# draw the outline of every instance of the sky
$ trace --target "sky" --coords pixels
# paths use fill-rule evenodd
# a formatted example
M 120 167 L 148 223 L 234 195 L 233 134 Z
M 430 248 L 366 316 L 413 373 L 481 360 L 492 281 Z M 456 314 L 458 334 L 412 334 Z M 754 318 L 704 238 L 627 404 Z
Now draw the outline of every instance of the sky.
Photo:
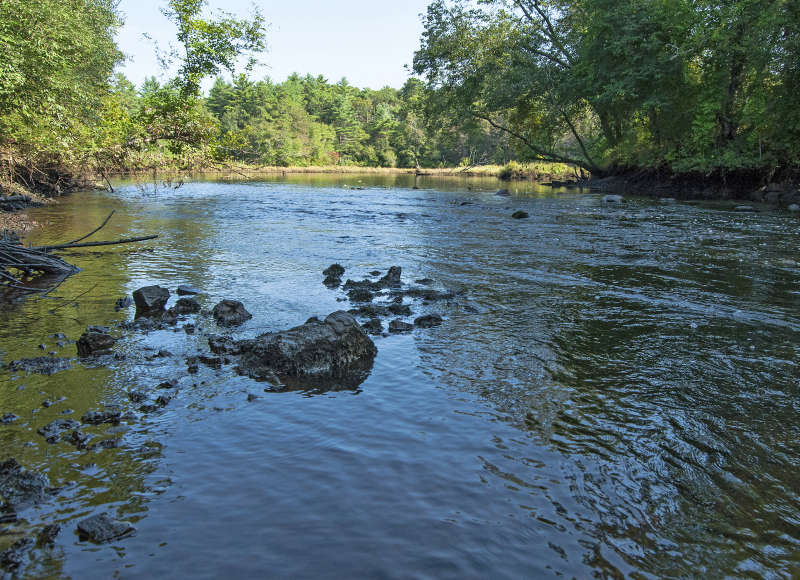
M 351 85 L 363 88 L 401 87 L 410 75 L 403 65 L 411 65 L 414 51 L 418 48 L 422 29 L 420 14 L 424 13 L 430 0 L 254 0 L 209 0 L 208 7 L 211 12 L 218 8 L 242 17 L 249 14 L 253 4 L 259 7 L 268 25 L 267 34 L 268 51 L 258 56 L 260 64 L 251 75 L 258 79 L 268 76 L 275 81 L 282 81 L 293 72 L 323 76 L 330 81 L 337 82 L 345 76 Z M 119 4 L 125 23 L 118 36 L 119 47 L 129 58 L 120 69 L 138 87 L 147 76 L 169 78 L 159 67 L 153 42 L 144 38 L 145 32 L 164 49 L 175 39 L 175 28 L 160 12 L 167 0 L 121 0 Z

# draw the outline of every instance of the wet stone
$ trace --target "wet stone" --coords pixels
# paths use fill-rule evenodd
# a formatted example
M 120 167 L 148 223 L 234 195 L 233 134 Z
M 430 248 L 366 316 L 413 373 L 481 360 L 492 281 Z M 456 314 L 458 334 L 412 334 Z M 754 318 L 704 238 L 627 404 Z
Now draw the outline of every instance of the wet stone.
M 237 326 L 252 318 L 252 316 L 245 308 L 241 302 L 233 300 L 225 299 L 218 303 L 213 309 L 212 314 L 219 326 Z
M 164 312 L 164 308 L 170 296 L 169 290 L 160 286 L 154 285 L 141 288 L 137 290 L 133 293 L 133 297 L 136 307 L 136 311 L 135 318 L 148 317 L 160 317 Z
M 101 329 L 96 327 L 90 327 L 80 338 L 77 342 L 77 351 L 79 357 L 86 357 L 100 355 L 110 354 L 112 348 L 117 341 L 117 339 L 108 334 Z
M 388 328 L 390 333 L 400 333 L 409 332 L 413 330 L 414 326 L 401 320 L 397 319 L 390 322 Z
M 34 547 L 34 541 L 28 538 L 24 538 L 17 541 L 10 547 L 6 550 L 0 553 L 0 567 L 10 572 L 14 572 L 23 566 L 27 553 Z
M 42 501 L 49 486 L 48 478 L 44 475 L 24 468 L 14 459 L 10 458 L 0 464 L 0 499 L 3 510 L 24 508 Z
M 47 425 L 38 429 L 37 432 L 45 438 L 47 442 L 53 444 L 57 442 L 62 434 L 67 431 L 72 431 L 78 429 L 81 424 L 77 421 L 73 419 L 56 419 Z
M 432 314 L 419 317 L 414 320 L 414 325 L 421 328 L 430 328 L 441 325 L 443 321 L 442 317 L 438 315 Z
M 7 425 L 15 422 L 20 418 L 16 415 L 11 413 L 5 413 L 7 414 L 3 414 L 0 418 L 0 424 Z
M 172 397 L 168 395 L 160 395 L 155 399 L 155 404 L 159 407 L 165 407 L 172 401 Z
M 529 215 L 526 211 L 518 210 L 513 213 L 511 217 L 514 219 L 524 219 L 529 217 Z
M 45 547 L 52 546 L 61 529 L 60 525 L 56 524 L 45 525 L 37 537 L 36 545 L 39 547 Z
M 176 303 L 174 307 L 176 314 L 190 314 L 199 313 L 201 309 L 200 304 L 193 298 L 184 297 L 179 299 Z
M 325 321 L 315 321 L 284 331 L 264 334 L 250 341 L 240 360 L 239 372 L 256 379 L 271 380 L 275 377 L 324 377 L 340 379 L 351 375 L 355 377 L 371 365 L 378 350 L 355 319 L 348 312 L 338 311 L 326 317 Z
M 148 395 L 145 391 L 135 390 L 128 393 L 128 397 L 132 402 L 137 403 L 145 401 L 148 397 Z
M 87 412 L 82 418 L 83 423 L 97 425 L 108 423 L 112 423 L 115 424 L 120 422 L 121 411 L 117 409 L 109 410 Z
M 128 308 L 133 304 L 133 299 L 129 296 L 118 298 L 115 304 L 115 310 L 118 311 Z
M 65 358 L 45 357 L 28 358 L 12 361 L 8 366 L 9 370 L 14 371 L 24 371 L 30 373 L 45 375 L 51 375 L 61 371 L 69 369 L 71 365 L 70 359 Z
M 190 285 L 181 285 L 177 287 L 176 292 L 179 296 L 195 295 L 202 294 L 202 290 L 199 289 Z
M 412 316 L 412 311 L 410 306 L 400 303 L 396 303 L 388 306 L 388 311 L 392 314 L 399 316 Z
M 339 278 L 345 273 L 345 268 L 338 263 L 334 263 L 324 270 L 323 270 L 322 274 L 328 277 L 332 277 Z
M 106 513 L 102 513 L 85 519 L 78 523 L 77 527 L 77 531 L 82 540 L 88 540 L 92 542 L 100 544 L 105 543 L 128 536 L 134 532 L 135 528 L 128 522 L 116 520 Z
M 86 443 L 89 439 L 89 435 L 79 430 L 76 430 L 71 433 L 66 433 L 62 435 L 61 440 L 68 443 L 74 445 L 78 450 L 86 448 Z
M 362 323 L 362 327 L 367 334 L 375 335 L 380 335 L 383 331 L 383 325 L 380 319 L 374 318 L 363 324 Z
M 351 301 L 356 302 L 370 302 L 374 299 L 374 294 L 370 291 L 366 289 L 362 288 L 354 288 L 348 292 L 348 297 Z

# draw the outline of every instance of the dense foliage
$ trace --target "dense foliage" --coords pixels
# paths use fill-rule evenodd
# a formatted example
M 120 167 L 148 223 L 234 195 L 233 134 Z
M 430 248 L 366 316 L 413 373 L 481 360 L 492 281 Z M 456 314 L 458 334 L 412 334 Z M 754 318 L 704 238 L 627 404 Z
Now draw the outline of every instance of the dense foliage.
M 427 77 L 428 85 L 447 108 L 462 115 L 481 118 L 514 134 L 532 158 L 576 161 L 586 168 L 635 167 L 666 167 L 673 171 L 723 171 L 752 168 L 767 171 L 799 165 L 800 116 L 796 106 L 800 77 L 800 6 L 795 0 L 731 0 L 723 2 L 688 0 L 435 0 L 428 8 L 421 48 L 415 56 L 415 71 Z
M 247 18 L 205 13 L 206 0 L 166 0 L 163 12 L 175 24 L 178 47 L 161 57 L 175 65 L 177 76 L 163 84 L 151 78 L 138 88 L 113 71 L 123 58 L 113 39 L 120 23 L 114 0 L 1 0 L 0 19 L 0 179 L 54 189 L 65 176 L 109 170 L 185 166 L 232 161 L 266 165 L 352 165 L 394 167 L 454 166 L 536 159 L 572 163 L 594 171 L 644 167 L 710 174 L 743 169 L 764 173 L 800 166 L 800 112 L 796 105 L 800 79 L 800 5 L 794 0 L 739 0 L 719 3 L 691 0 L 433 0 L 424 18 L 425 31 L 413 67 L 427 82 L 411 79 L 400 89 L 365 90 L 319 77 L 293 75 L 281 84 L 233 73 L 237 63 L 265 47 L 264 21 L 257 11 Z M 206 97 L 199 92 L 203 79 L 229 71 L 232 82 L 218 78 Z

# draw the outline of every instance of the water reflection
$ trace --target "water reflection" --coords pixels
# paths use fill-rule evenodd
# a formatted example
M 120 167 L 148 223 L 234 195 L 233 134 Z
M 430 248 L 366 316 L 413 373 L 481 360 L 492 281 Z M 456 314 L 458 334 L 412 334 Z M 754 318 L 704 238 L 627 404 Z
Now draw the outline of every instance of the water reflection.
M 23 419 L 0 430 L 3 448 L 25 465 L 47 471 L 57 485 L 75 481 L 33 519 L 65 523 L 57 574 L 104 576 L 131 565 L 135 575 L 165 575 L 177 565 L 191 576 L 245 575 L 269 569 L 282 576 L 418 576 L 457 577 L 784 575 L 797 571 L 798 528 L 796 483 L 800 340 L 796 219 L 780 213 L 736 214 L 719 209 L 636 200 L 614 208 L 583 192 L 554 196 L 542 189 L 515 183 L 511 198 L 496 196 L 497 181 L 421 178 L 413 191 L 413 176 L 289 176 L 253 183 L 203 182 L 146 195 L 134 186 L 122 186 L 116 195 L 90 193 L 35 212 L 50 228 L 31 237 L 33 243 L 89 232 L 112 209 L 118 210 L 103 238 L 160 233 L 158 243 L 67 256 L 84 271 L 66 281 L 52 299 L 33 300 L 0 314 L 0 345 L 4 362 L 51 352 L 74 357 L 74 343 L 59 349 L 51 335 L 62 332 L 74 340 L 88 323 L 114 325 L 132 314 L 113 310 L 114 300 L 139 286 L 191 284 L 206 291 L 199 299 L 205 309 L 223 297 L 242 300 L 254 318 L 232 333 L 238 338 L 284 329 L 346 307 L 342 292 L 323 287 L 321 269 L 340 261 L 352 279 L 399 263 L 406 281 L 432 277 L 436 289 L 466 291 L 453 301 L 409 301 L 415 314 L 438 313 L 446 319 L 441 327 L 377 339 L 379 353 L 369 377 L 352 390 L 263 393 L 264 385 L 236 375 L 232 364 L 188 374 L 185 359 L 207 351 L 204 333 L 219 330 L 201 314 L 195 334 L 163 330 L 127 335 L 118 347 L 124 358 L 96 368 L 81 364 L 51 377 L 0 374 L 1 409 Z M 137 416 L 124 433 L 97 428 L 96 438 L 117 438 L 120 447 L 89 452 L 46 444 L 34 431 L 70 407 L 76 416 L 107 403 L 131 407 Z M 138 535 L 121 543 L 124 553 L 81 545 L 69 537 L 76 518 L 103 507 L 136 522 Z M 169 405 L 156 413 L 139 413 L 128 399 L 133 390 L 161 393 L 157 386 L 171 379 Z M 518 208 L 531 214 L 528 220 L 509 219 Z M 67 399 L 45 409 L 43 399 Z M 162 348 L 174 356 L 153 357 Z

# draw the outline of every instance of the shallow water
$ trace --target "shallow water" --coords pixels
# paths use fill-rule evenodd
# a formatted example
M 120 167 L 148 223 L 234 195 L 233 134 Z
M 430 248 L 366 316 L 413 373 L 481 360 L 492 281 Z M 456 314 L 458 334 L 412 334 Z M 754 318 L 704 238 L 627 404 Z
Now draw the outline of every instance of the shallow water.
M 598 195 L 515 185 L 511 197 L 495 196 L 497 181 L 421 178 L 415 191 L 408 176 L 292 176 L 263 182 L 204 182 L 154 189 L 125 183 L 114 193 L 82 193 L 29 213 L 46 227 L 29 236 L 32 243 L 71 239 L 94 228 L 113 208 L 117 214 L 97 239 L 159 233 L 159 241 L 64 254 L 82 269 L 48 298 L 30 300 L 0 311 L 0 356 L 4 362 L 54 351 L 74 358 L 74 343 L 58 349 L 50 335 L 62 332 L 74 341 L 87 325 L 125 322 L 134 313 L 113 311 L 115 299 L 143 285 L 194 285 L 207 291 L 199 300 L 208 308 L 221 298 L 241 299 L 254 317 L 234 333 L 241 337 L 297 325 L 310 317 L 349 307 L 342 292 L 323 287 L 321 270 L 339 261 L 353 278 L 401 264 L 405 281 L 433 277 L 438 288 L 462 291 L 454 301 L 412 306 L 416 315 L 435 311 L 446 319 L 438 328 L 376 339 L 379 354 L 368 379 L 352 391 L 271 393 L 227 367 L 188 375 L 184 357 L 207 348 L 202 332 L 122 332 L 117 351 L 128 359 L 81 365 L 48 377 L 0 370 L 0 413 L 17 413 L 21 420 L 0 428 L 1 454 L 46 473 L 61 492 L 0 531 L 0 549 L 44 523 L 63 524 L 54 551 L 36 551 L 27 576 L 117 577 L 514 578 L 549 577 L 795 577 L 800 574 L 800 313 L 800 222 L 788 213 L 740 214 L 724 208 L 642 199 L 605 206 Z M 35 430 L 58 417 L 116 403 L 128 406 L 127 391 L 151 388 L 170 377 L 181 380 L 168 407 L 116 427 L 87 427 L 97 440 L 117 438 L 118 448 L 88 451 L 46 442 Z M 103 510 L 134 523 L 136 535 L 101 547 L 80 541 L 74 530 L 77 520 Z M 214 323 L 200 316 L 198 326 L 217 333 Z M 146 360 L 163 347 L 176 356 Z M 531 215 L 526 221 L 509 219 L 520 208 Z

